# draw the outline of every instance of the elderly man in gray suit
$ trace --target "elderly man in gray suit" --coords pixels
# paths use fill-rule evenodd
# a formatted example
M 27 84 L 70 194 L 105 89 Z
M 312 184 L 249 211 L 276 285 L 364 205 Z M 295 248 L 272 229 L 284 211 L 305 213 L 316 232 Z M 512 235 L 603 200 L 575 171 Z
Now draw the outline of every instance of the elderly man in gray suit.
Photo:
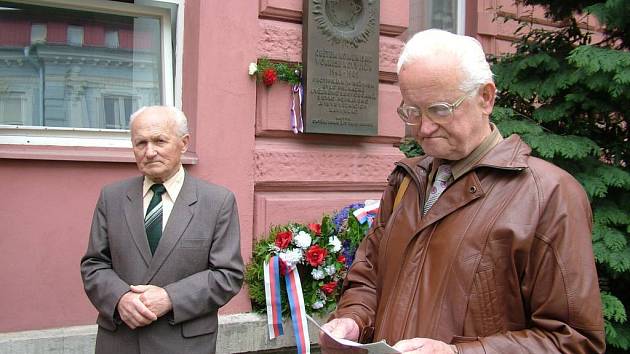
M 143 175 L 112 184 L 103 188 L 94 213 L 89 242 L 85 256 L 81 259 L 81 273 L 86 294 L 98 311 L 96 353 L 215 353 L 218 309 L 239 291 L 243 277 L 243 263 L 240 252 L 239 220 L 234 195 L 225 188 L 196 179 L 186 173 L 181 163 L 181 155 L 188 149 L 189 139 L 186 116 L 174 107 L 154 106 L 142 108 L 132 115 L 130 121 L 132 146 L 137 165 Z

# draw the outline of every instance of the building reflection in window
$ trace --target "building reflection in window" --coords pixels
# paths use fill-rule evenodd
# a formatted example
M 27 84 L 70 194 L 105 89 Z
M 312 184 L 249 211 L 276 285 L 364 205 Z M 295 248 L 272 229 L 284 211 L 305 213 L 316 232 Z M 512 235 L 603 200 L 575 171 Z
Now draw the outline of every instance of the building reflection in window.
M 60 127 L 114 129 L 127 129 L 129 115 L 139 106 L 161 104 L 161 26 L 159 18 L 147 16 L 127 16 L 23 4 L 0 1 L 0 125 L 14 125 Z

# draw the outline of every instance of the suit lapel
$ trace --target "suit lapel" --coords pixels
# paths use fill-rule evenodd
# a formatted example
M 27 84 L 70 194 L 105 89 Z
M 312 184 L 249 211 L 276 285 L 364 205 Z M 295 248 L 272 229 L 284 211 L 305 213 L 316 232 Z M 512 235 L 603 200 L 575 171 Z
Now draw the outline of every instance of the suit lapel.
M 197 194 L 196 183 L 186 174 L 182 188 L 176 200 L 155 253 L 151 261 L 143 283 L 148 284 L 169 256 L 183 234 L 194 215 L 193 206 L 197 201 Z
M 140 177 L 132 183 L 132 185 L 127 192 L 127 202 L 124 206 L 124 214 L 133 240 L 147 267 L 149 264 L 151 259 L 151 255 L 144 225 L 143 207 L 142 188 L 143 179 Z

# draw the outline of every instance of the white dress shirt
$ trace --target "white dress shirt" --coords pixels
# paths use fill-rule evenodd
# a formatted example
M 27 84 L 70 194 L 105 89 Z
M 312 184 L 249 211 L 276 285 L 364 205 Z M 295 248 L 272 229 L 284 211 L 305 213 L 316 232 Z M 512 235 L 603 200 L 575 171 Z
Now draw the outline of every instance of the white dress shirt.
M 183 185 L 185 174 L 183 166 L 181 164 L 178 172 L 166 181 L 163 184 L 167 191 L 162 196 L 162 208 L 163 212 L 162 223 L 162 231 L 164 229 L 179 193 Z M 143 184 L 143 215 L 145 215 L 154 193 L 149 189 L 156 182 L 145 176 Z

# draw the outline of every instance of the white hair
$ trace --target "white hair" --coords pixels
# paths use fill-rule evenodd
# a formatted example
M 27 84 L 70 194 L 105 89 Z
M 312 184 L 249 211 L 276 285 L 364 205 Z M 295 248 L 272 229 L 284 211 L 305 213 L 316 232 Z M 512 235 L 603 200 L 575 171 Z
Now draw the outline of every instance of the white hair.
M 439 29 L 429 29 L 417 33 L 407 42 L 398 61 L 397 68 L 398 75 L 404 65 L 408 65 L 417 60 L 429 58 L 434 59 L 446 56 L 451 56 L 457 59 L 460 65 L 459 69 L 464 76 L 460 86 L 461 91 L 468 92 L 487 83 L 493 82 L 493 75 L 484 53 L 481 45 L 478 40 L 472 37 L 462 35 L 458 35 Z
M 187 119 L 183 111 L 178 108 L 174 106 L 143 106 L 133 113 L 130 117 L 129 124 L 130 128 L 135 118 L 141 115 L 146 109 L 167 108 L 170 112 L 169 118 L 173 120 L 176 125 L 177 131 L 180 137 L 189 134 Z

